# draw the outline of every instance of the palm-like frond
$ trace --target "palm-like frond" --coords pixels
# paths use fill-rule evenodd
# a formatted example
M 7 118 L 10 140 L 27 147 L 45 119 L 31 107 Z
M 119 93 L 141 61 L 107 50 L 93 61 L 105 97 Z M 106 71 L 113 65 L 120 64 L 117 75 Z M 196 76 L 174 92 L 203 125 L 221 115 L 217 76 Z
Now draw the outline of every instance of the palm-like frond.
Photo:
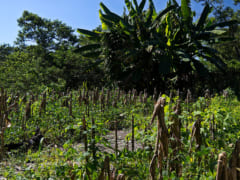
M 240 22 L 236 20 L 229 20 L 231 21 L 220 22 L 222 23 L 217 23 L 205 28 L 205 30 L 210 31 L 208 30 L 213 30 L 218 27 L 222 28 L 228 26 L 230 26 L 236 24 L 240 24 Z
M 212 8 L 208 5 L 210 4 L 206 4 L 206 6 L 205 6 L 203 11 L 202 12 L 197 24 L 196 27 L 197 30 L 201 30 L 203 28 L 204 24 L 205 23 L 208 16 L 211 11 Z
M 191 11 L 190 4 L 190 0 L 181 0 L 181 10 L 183 18 L 184 21 L 188 24 L 190 23 L 191 19 Z

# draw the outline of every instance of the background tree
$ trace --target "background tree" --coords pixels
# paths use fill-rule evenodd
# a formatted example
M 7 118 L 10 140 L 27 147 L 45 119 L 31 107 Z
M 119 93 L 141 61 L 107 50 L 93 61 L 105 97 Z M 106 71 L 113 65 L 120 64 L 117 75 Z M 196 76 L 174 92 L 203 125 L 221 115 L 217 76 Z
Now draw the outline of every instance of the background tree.
M 39 17 L 38 15 L 27 11 L 24 11 L 21 17 L 17 20 L 18 22 L 18 26 L 21 28 L 18 34 L 17 41 L 16 39 L 16 44 L 23 46 L 27 44 L 27 43 L 34 44 L 41 46 L 44 50 L 48 51 L 52 51 L 57 49 L 63 46 L 67 48 L 77 42 L 77 39 L 73 29 L 65 24 L 58 20 L 51 21 L 51 20 L 44 18 Z

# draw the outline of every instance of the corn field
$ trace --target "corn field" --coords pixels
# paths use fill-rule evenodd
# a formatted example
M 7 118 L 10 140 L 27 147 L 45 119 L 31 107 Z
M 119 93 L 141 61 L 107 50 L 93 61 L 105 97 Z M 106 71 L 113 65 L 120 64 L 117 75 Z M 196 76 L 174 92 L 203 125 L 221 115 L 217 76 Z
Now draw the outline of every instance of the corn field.
M 40 94 L 27 93 L 23 95 L 11 93 L 1 88 L 0 101 L 0 126 L 1 144 L 0 179 L 97 179 L 101 180 L 126 179 L 223 179 L 234 180 L 240 179 L 240 161 L 239 157 L 240 145 L 239 137 L 240 119 L 240 103 L 234 95 L 231 90 L 226 90 L 221 94 L 212 94 L 208 89 L 204 92 L 202 97 L 196 97 L 190 91 L 182 92 L 174 90 L 167 94 L 154 90 L 154 95 L 149 95 L 147 91 L 138 92 L 134 89 L 128 92 L 117 89 L 89 89 L 83 87 L 77 91 L 56 92 L 52 89 L 47 89 Z M 120 134 L 125 136 L 120 138 Z

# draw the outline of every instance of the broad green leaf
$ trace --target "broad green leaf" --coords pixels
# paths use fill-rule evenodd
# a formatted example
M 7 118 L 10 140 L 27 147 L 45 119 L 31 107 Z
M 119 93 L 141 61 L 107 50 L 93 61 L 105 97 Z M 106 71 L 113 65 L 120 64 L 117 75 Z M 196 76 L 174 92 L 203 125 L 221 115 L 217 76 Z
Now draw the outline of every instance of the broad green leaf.
M 98 58 L 102 52 L 102 51 L 99 50 L 99 51 L 90 52 L 84 53 L 81 55 L 88 58 Z
M 235 24 L 239 24 L 240 23 L 236 20 L 232 20 L 223 22 L 215 24 L 214 24 L 210 26 L 205 28 L 205 30 L 212 30 L 216 28 L 217 27 L 221 27 L 230 26 Z
M 225 70 L 226 64 L 219 58 L 212 57 L 208 55 L 201 55 L 204 59 L 210 62 L 215 65 L 218 69 L 224 72 Z
M 191 19 L 191 11 L 190 4 L 190 0 L 181 0 L 181 10 L 183 18 L 183 19 L 187 24 L 188 25 L 190 23 Z
M 115 23 L 116 22 L 118 21 L 118 23 L 121 19 L 122 21 L 122 17 L 121 17 L 118 15 L 112 12 L 101 2 L 100 5 L 101 8 L 106 14 L 107 15 L 111 17 L 112 20 L 113 18 Z
M 161 18 L 162 17 L 170 11 L 176 8 L 176 7 L 177 6 L 174 5 L 170 6 L 165 9 L 159 13 L 153 23 L 153 26 L 156 26 L 159 22 Z
M 195 59 L 192 60 L 193 64 L 194 67 L 193 67 L 198 73 L 199 74 L 202 76 L 206 76 L 208 74 L 208 70 L 207 69 L 199 60 L 193 60 Z
M 103 14 L 101 10 L 99 10 L 99 15 L 102 25 L 102 29 L 105 30 L 109 30 L 107 29 L 113 27 L 113 23 L 112 22 L 107 20 L 105 17 L 106 15 Z
M 140 12 L 141 13 L 138 5 L 137 0 L 133 0 L 133 2 L 135 6 L 136 11 L 140 16 Z
M 95 32 L 83 29 L 77 29 L 77 32 L 81 34 L 86 35 L 88 37 L 94 37 L 99 38 L 99 34 Z
M 83 46 L 75 50 L 76 53 L 80 53 L 86 51 L 96 50 L 96 49 L 100 48 L 100 44 L 91 44 L 89 45 Z
M 133 30 L 133 27 L 128 24 L 124 23 L 126 22 L 120 21 L 119 25 L 120 23 L 120 25 L 123 29 L 125 34 L 130 35 L 132 30 Z
M 142 12 L 146 3 L 146 0 L 142 0 L 139 6 L 139 8 L 140 12 Z
M 125 3 L 128 9 L 129 13 L 130 13 L 131 10 L 132 12 L 132 4 L 129 0 L 125 0 Z
M 216 29 L 211 31 L 207 31 L 205 32 L 209 32 L 219 35 L 221 35 L 227 32 L 227 30 L 220 29 Z
M 211 9 L 209 5 L 210 4 L 206 4 L 206 6 L 204 8 L 203 12 L 202 12 L 199 20 L 196 26 L 197 31 L 198 30 L 202 29 L 202 27 L 203 27 L 206 20 L 208 16 L 211 11 Z

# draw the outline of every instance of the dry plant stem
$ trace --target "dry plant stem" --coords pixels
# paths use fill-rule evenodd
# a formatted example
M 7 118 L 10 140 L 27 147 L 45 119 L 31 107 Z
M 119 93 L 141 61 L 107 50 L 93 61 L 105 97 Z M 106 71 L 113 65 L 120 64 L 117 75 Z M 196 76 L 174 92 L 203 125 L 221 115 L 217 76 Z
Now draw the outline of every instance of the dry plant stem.
M 45 113 L 46 109 L 46 102 L 47 104 L 46 99 L 46 92 L 44 92 L 42 96 L 43 97 L 40 105 L 39 111 L 39 115 L 40 117 L 43 110 Z
M 83 132 L 84 136 L 84 149 L 86 153 L 88 150 L 87 136 L 86 130 L 87 131 L 86 123 L 85 116 L 84 116 L 82 120 L 83 125 L 83 129 L 84 133 Z
M 129 149 L 129 140 L 127 136 L 126 146 L 127 152 Z
M 79 106 L 81 106 L 82 100 L 83 99 L 82 96 L 81 92 L 82 94 L 81 89 L 79 89 L 79 93 L 78 100 Z
M 156 161 L 158 155 L 159 145 L 160 136 L 158 132 L 157 135 L 157 137 L 155 145 L 155 149 L 153 157 L 150 164 L 150 176 L 151 180 L 154 180 L 155 178 Z
M 25 116 L 22 122 L 22 129 L 24 133 L 24 138 L 23 136 L 24 140 L 26 140 L 26 132 L 25 134 L 26 129 L 26 125 L 27 121 L 31 116 L 31 107 L 32 101 L 31 103 L 31 98 L 30 98 L 28 103 L 26 104 L 25 111 Z
M 109 180 L 111 179 L 110 172 L 110 161 L 108 156 L 106 156 L 104 160 L 104 163 L 102 169 L 101 167 L 101 172 L 98 178 L 98 180 L 103 180 L 107 179 L 107 176 Z
M 73 116 L 72 111 L 72 93 L 70 93 L 70 96 L 69 103 L 70 101 L 69 106 L 69 116 Z
M 132 151 L 134 151 L 134 116 L 132 114 Z
M 229 180 L 234 180 L 240 179 L 240 172 L 235 168 L 239 168 L 240 166 L 240 159 L 239 155 L 240 151 L 240 140 L 237 140 L 235 146 L 235 147 L 231 155 L 229 162 L 229 176 L 231 173 L 231 179 L 229 177 Z
M 125 175 L 124 174 L 120 174 L 117 176 L 117 180 L 125 180 Z
M 115 152 L 117 158 L 118 146 L 118 123 L 116 119 L 115 122 Z
M 188 88 L 187 94 L 186 101 L 185 99 L 187 106 L 187 112 L 190 112 L 189 104 L 192 102 L 192 95 L 190 90 Z M 188 129 L 188 121 L 186 121 L 186 125 L 185 126 L 187 131 Z
M 4 152 L 5 154 L 4 147 L 4 133 L 6 126 L 6 120 L 5 122 L 7 109 L 6 105 L 6 101 L 7 95 L 5 93 L 3 88 L 1 88 L 0 104 L 0 129 L 1 135 L 0 133 L 1 139 L 1 152 L 0 159 L 1 161 L 4 157 Z
M 214 122 L 215 118 L 213 113 L 210 119 L 210 125 L 211 139 L 214 140 L 215 138 L 215 134 L 214 136 L 215 130 L 215 120 Z
M 148 96 L 146 88 L 144 91 L 143 103 L 147 103 L 147 98 Z
M 95 121 L 93 117 L 92 119 L 92 147 L 93 159 L 96 160 L 96 154 L 95 139 Z
M 85 118 L 84 116 L 82 120 L 83 124 L 84 138 L 84 147 L 86 153 L 88 150 L 87 134 L 86 131 L 87 131 L 87 127 Z M 88 176 L 89 180 L 91 180 L 90 172 L 89 172 L 87 168 L 86 167 L 86 172 Z M 89 159 L 87 155 L 86 157 L 86 163 L 88 163 L 88 159 Z
M 142 91 L 140 91 L 139 96 L 139 102 L 142 103 L 143 103 Z
M 107 93 L 107 106 L 111 105 L 110 104 L 110 90 L 108 90 Z
M 101 108 L 101 112 L 104 112 L 105 104 L 105 98 L 104 94 L 104 90 L 102 87 L 102 91 L 100 97 Z
M 222 152 L 224 153 L 220 153 L 218 157 L 218 162 L 217 169 L 216 180 L 228 180 L 227 165 L 227 156 L 226 152 Z
M 201 120 L 199 116 L 197 120 L 193 125 L 192 127 L 191 138 L 190 147 L 189 152 L 191 152 L 192 145 L 194 138 L 196 141 L 196 146 L 197 144 L 196 149 L 198 150 L 200 149 L 202 142 L 200 131 L 201 127 Z
M 176 159 L 178 153 L 181 147 L 182 143 L 180 139 L 181 139 L 181 135 L 180 133 L 181 127 L 181 123 L 179 117 L 179 116 L 181 113 L 180 100 L 178 100 L 177 103 L 177 105 L 173 107 L 174 114 L 171 118 L 172 124 L 170 127 L 170 132 L 172 138 L 174 138 L 170 141 L 171 147 L 173 151 L 171 156 L 172 162 L 171 164 L 170 162 L 170 171 L 175 171 L 178 177 L 181 176 L 181 163 L 178 163 L 174 162 L 174 160 L 175 158 L 175 161 L 179 161 L 179 159 Z
M 155 170 L 153 170 L 153 169 L 155 165 L 155 160 L 157 157 L 158 161 L 158 166 L 160 175 L 160 179 L 162 179 L 162 176 L 163 158 L 167 158 L 168 156 L 168 132 L 164 119 L 164 114 L 165 98 L 160 97 L 156 103 L 154 107 L 151 123 L 152 124 L 156 116 L 158 116 L 157 125 L 158 129 L 157 134 L 157 138 L 155 148 L 155 152 L 150 165 L 150 169 L 151 179 L 155 179 L 154 174 Z M 160 140 L 160 144 L 159 142 Z

